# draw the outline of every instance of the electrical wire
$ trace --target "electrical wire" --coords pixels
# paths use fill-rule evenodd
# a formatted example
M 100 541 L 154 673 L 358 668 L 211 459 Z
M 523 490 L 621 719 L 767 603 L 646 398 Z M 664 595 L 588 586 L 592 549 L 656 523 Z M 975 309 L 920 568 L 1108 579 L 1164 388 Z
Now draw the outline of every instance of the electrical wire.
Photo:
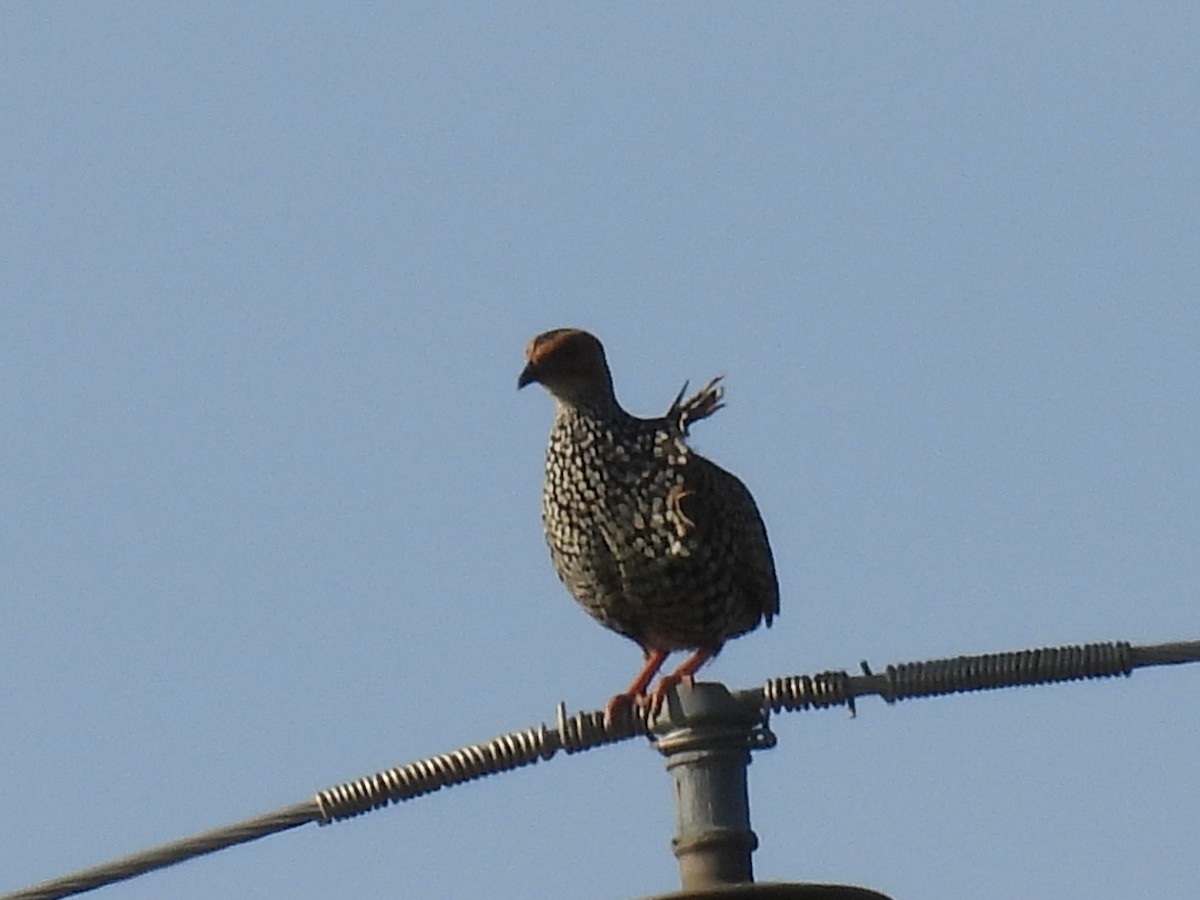
M 0 900 L 49 900 L 76 895 L 183 861 L 313 822 L 328 824 L 455 785 L 553 758 L 560 751 L 570 754 L 650 733 L 646 716 L 627 714 L 607 723 L 602 710 L 570 714 L 560 702 L 554 727 L 544 724 L 356 779 L 318 792 L 311 800 L 166 844 L 0 896 Z M 879 695 L 889 704 L 911 698 L 1057 682 L 1131 675 L 1136 668 L 1200 662 L 1200 640 L 1136 646 L 1121 642 L 1036 649 L 890 665 L 877 675 L 864 661 L 860 676 L 836 671 L 771 679 L 763 687 L 735 692 L 737 699 L 762 713 L 846 706 L 853 714 L 857 696 Z

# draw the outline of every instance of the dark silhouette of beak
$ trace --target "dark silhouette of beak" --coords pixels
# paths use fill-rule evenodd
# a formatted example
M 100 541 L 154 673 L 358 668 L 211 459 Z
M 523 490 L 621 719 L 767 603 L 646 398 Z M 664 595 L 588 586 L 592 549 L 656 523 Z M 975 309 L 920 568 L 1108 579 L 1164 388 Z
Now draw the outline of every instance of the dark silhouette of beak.
M 518 390 L 523 388 L 529 384 L 539 380 L 537 371 L 533 363 L 529 363 L 522 371 L 518 379 L 517 385 Z

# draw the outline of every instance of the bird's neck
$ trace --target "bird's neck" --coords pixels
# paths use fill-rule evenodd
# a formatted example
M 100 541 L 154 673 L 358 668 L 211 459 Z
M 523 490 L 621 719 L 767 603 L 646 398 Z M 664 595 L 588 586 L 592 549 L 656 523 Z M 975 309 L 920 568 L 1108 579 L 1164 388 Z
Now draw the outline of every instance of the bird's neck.
M 610 392 L 582 398 L 578 397 L 567 399 L 556 397 L 556 416 L 557 420 L 588 419 L 607 421 L 628 416 Z

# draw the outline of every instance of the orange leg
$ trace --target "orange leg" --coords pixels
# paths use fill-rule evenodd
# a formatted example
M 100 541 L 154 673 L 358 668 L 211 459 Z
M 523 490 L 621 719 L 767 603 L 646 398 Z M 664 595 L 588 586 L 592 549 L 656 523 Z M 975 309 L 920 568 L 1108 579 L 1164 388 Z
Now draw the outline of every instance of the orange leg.
M 694 675 L 703 665 L 717 654 L 719 647 L 699 648 L 673 672 L 662 677 L 650 695 L 649 699 L 651 716 L 657 714 L 662 707 L 667 693 L 673 688 L 681 683 L 692 684 L 694 680 Z
M 655 650 L 647 653 L 645 663 L 633 682 L 627 690 L 611 698 L 606 707 L 605 714 L 605 725 L 611 725 L 616 718 L 623 710 L 644 699 L 649 685 L 661 668 L 669 655 L 668 651 Z

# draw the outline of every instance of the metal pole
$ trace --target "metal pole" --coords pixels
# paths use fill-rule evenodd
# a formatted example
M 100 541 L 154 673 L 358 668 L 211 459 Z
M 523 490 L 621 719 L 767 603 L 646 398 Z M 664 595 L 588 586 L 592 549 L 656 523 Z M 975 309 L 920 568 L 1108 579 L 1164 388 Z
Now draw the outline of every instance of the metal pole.
M 815 884 L 754 884 L 751 855 L 759 843 L 750 826 L 747 776 L 751 750 L 774 747 L 775 738 L 766 725 L 766 715 L 757 704 L 739 701 L 720 683 L 699 683 L 670 692 L 663 710 L 649 723 L 673 781 L 677 833 L 671 844 L 679 865 L 682 891 L 647 900 L 691 900 L 725 898 L 748 900 L 890 900 L 884 895 L 868 889 L 845 885 Z
M 674 692 L 650 726 L 673 780 L 677 831 L 672 843 L 684 891 L 753 882 L 751 855 L 758 841 L 750 826 L 747 778 L 750 750 L 774 746 L 774 737 L 765 726 L 762 710 L 739 703 L 720 683 L 697 683 Z

